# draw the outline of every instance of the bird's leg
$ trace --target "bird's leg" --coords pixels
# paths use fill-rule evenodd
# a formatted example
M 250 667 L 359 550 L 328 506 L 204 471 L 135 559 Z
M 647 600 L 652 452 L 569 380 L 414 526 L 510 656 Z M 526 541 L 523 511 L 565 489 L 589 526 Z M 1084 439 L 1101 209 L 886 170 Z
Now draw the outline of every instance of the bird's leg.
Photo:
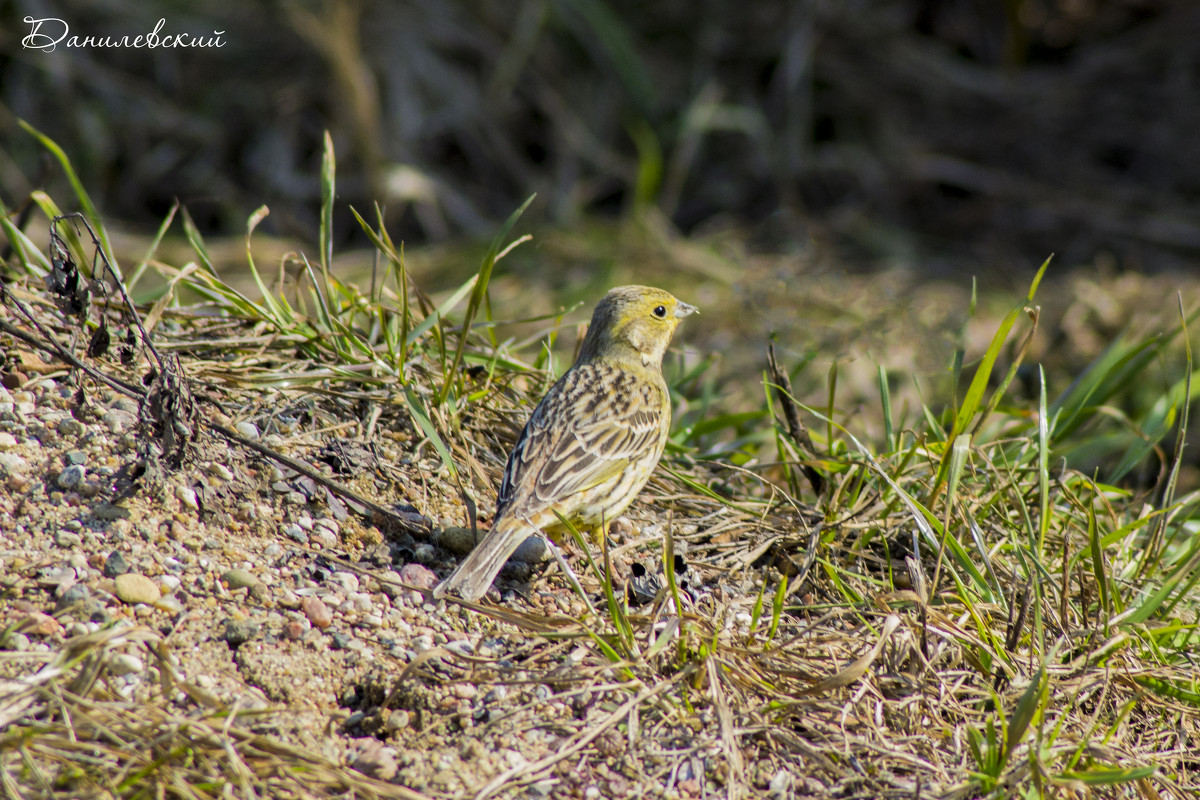
M 597 612 L 573 571 L 570 567 L 558 546 L 547 537 L 546 542 L 548 548 L 562 570 L 566 579 L 579 596 L 583 599 L 592 615 L 599 616 Z

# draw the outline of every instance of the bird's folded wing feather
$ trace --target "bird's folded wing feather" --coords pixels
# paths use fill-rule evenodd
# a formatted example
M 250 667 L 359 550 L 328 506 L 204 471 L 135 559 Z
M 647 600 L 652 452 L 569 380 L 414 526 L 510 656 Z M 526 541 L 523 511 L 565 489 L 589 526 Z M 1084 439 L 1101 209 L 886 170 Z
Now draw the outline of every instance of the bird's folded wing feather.
M 498 507 L 501 511 L 519 499 L 525 513 L 532 513 L 570 495 L 595 486 L 622 471 L 656 445 L 661 435 L 663 409 L 657 399 L 661 390 L 651 385 L 633 385 L 619 381 L 614 392 L 602 393 L 576 391 L 580 381 L 601 382 L 605 377 L 583 368 L 570 373 L 547 394 L 530 419 L 511 456 L 498 497 Z

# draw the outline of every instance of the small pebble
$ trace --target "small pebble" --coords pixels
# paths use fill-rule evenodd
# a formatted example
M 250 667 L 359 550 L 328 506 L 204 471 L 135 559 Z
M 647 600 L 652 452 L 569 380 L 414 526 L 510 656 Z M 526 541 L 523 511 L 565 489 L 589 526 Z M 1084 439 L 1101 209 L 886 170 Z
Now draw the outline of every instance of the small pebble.
M 283 632 L 285 637 L 291 640 L 299 640 L 311 626 L 305 624 L 305 621 L 297 620 L 290 620 L 284 625 Z
M 27 651 L 30 647 L 30 640 L 24 634 L 16 633 L 10 633 L 4 636 L 0 630 L 0 649 L 18 652 Z
M 143 661 L 135 656 L 128 654 L 118 654 L 108 663 L 108 670 L 110 674 L 120 676 L 135 673 L 141 673 L 145 667 Z
M 406 585 L 422 589 L 432 589 L 438 582 L 436 574 L 422 564 L 408 563 L 401 568 L 399 574 L 399 580 Z
M 460 555 L 467 555 L 477 545 L 477 539 L 470 529 L 457 526 L 453 526 L 444 529 L 436 538 L 437 544 L 450 552 Z M 479 538 L 483 538 L 481 533 Z
M 282 531 L 285 536 L 301 544 L 306 544 L 308 541 L 308 534 L 300 527 L 292 522 L 283 526 Z
M 159 600 L 162 596 L 160 589 L 154 581 L 143 575 L 136 573 L 126 573 L 116 577 L 116 593 L 119 599 L 128 604 L 136 604 L 141 603 L 152 604 Z
M 131 515 L 129 510 L 121 505 L 117 505 L 107 502 L 101 502 L 92 506 L 92 513 L 97 520 L 110 522 L 120 520 L 128 520 Z
M 312 624 L 314 626 L 321 629 L 327 628 L 332 622 L 332 614 L 329 608 L 320 598 L 313 596 L 306 596 L 301 599 L 300 607 L 302 611 Z
M 109 578 L 115 578 L 120 575 L 125 574 L 129 569 L 128 564 L 122 554 L 118 551 L 114 551 L 106 558 L 102 571 L 105 576 Z
M 387 747 L 379 740 L 371 738 L 363 741 L 362 748 L 350 766 L 357 771 L 369 777 L 386 782 L 395 778 L 398 773 L 399 765 L 397 761 L 395 748 Z
M 66 453 L 64 457 L 67 463 L 71 465 L 84 465 L 87 461 L 87 453 L 81 450 L 73 450 Z
M 474 649 L 469 640 L 459 640 L 455 641 L 447 642 L 445 646 L 447 650 L 466 656 L 470 656 L 474 655 Z
M 52 590 L 64 585 L 69 586 L 75 583 L 77 576 L 76 569 L 67 566 L 39 570 L 36 579 L 38 585 L 43 588 Z
M 91 590 L 84 584 L 75 584 L 64 589 L 58 596 L 55 607 L 56 612 L 72 608 L 78 605 L 86 606 L 91 596 Z
M 74 490 L 79 488 L 84 483 L 85 477 L 85 469 L 76 463 L 64 469 L 59 475 L 56 480 L 56 484 L 61 488 L 69 490 Z
M 81 435 L 85 430 L 85 426 L 78 420 L 73 417 L 66 417 L 59 420 L 56 427 L 58 431 L 61 435 L 75 437 Z
M 411 714 L 406 710 L 399 709 L 391 711 L 384 724 L 385 729 L 391 732 L 402 730 L 409 727 L 411 719 Z
M 17 440 L 12 434 L 5 432 L 0 432 L 0 449 L 9 449 L 16 446 Z
M 359 591 L 359 580 L 357 576 L 348 572 L 339 571 L 331 573 L 325 581 L 330 584 L 341 588 L 344 594 L 348 594 Z
M 248 439 L 257 440 L 260 435 L 258 428 L 253 423 L 244 421 L 236 424 L 235 429 L 243 436 Z
M 231 590 L 250 587 L 260 583 L 260 580 L 253 574 L 247 570 L 239 568 L 235 568 L 227 571 L 221 575 L 221 580 L 225 582 Z
M 199 510 L 199 503 L 197 493 L 191 488 L 181 485 L 177 485 L 175 489 L 175 495 L 183 505 L 193 510 Z
M 207 470 L 209 474 L 219 478 L 225 481 L 233 480 L 234 475 L 226 465 L 216 462 L 208 464 Z
M 223 623 L 222 638 L 230 647 L 237 648 L 246 642 L 258 637 L 261 631 L 261 625 L 253 620 L 235 620 L 231 618 L 226 618 Z
M 57 547 L 67 549 L 80 546 L 82 542 L 81 536 L 79 534 L 64 530 L 60 530 L 55 535 L 54 540 Z
M 50 636 L 61 632 L 64 628 L 55 618 L 47 614 L 39 612 L 30 612 L 18 622 L 16 627 L 20 629 L 26 634 L 36 636 Z
M 528 536 L 517 548 L 511 557 L 516 560 L 528 564 L 536 564 L 547 560 L 551 555 L 544 539 L 538 535 Z
M 22 475 L 28 471 L 29 467 L 28 462 L 20 456 L 14 453 L 4 452 L 0 454 L 0 473 L 7 475 Z
M 153 604 L 155 607 L 172 615 L 176 615 L 183 612 L 184 606 L 181 600 L 174 594 L 166 594 Z
M 119 409 L 109 409 L 103 416 L 102 419 L 103 424 L 114 434 L 121 434 L 133 429 L 137 424 L 137 417 L 132 413 Z

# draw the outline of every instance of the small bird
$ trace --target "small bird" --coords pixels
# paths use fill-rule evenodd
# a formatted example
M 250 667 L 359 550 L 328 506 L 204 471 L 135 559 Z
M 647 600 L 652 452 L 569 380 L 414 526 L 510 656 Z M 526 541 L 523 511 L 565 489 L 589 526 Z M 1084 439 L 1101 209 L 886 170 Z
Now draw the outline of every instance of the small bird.
M 679 321 L 698 310 L 661 289 L 632 285 L 612 288 L 596 306 L 576 362 L 551 388 L 533 412 L 510 455 L 499 492 L 494 526 L 456 570 L 433 590 L 436 598 L 452 592 L 467 600 L 478 600 L 488 589 L 505 562 L 528 536 L 541 532 L 552 536 L 566 532 L 558 514 L 582 531 L 594 531 L 621 514 L 646 484 L 664 449 L 670 426 L 670 398 L 661 370 L 663 356 Z

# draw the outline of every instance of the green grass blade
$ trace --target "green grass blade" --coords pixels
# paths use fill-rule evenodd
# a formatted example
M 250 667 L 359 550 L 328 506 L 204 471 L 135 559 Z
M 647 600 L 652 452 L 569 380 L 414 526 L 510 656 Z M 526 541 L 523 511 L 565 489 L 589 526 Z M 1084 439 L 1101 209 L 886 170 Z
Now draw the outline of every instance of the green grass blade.
M 1046 384 L 1044 371 L 1039 364 L 1039 404 L 1037 424 L 1037 460 L 1039 507 L 1040 516 L 1038 530 L 1038 538 L 1034 552 L 1036 557 L 1041 559 L 1045 551 L 1045 540 L 1050 524 L 1049 460 L 1050 438 L 1046 397 Z
M 1022 695 L 1008 722 L 1007 729 L 1007 738 L 1002 758 L 1006 763 L 1015 749 L 1024 737 L 1026 731 L 1038 712 L 1044 709 L 1049 699 L 1049 683 L 1045 678 L 1045 668 L 1043 664 L 1032 677 L 1030 684 Z
M 884 439 L 888 452 L 893 452 L 897 449 L 892 412 L 892 407 L 887 372 L 883 364 L 878 364 L 877 368 L 880 399 L 884 424 Z
M 404 394 L 407 408 L 414 422 L 430 442 L 439 456 L 444 466 L 453 478 L 457 478 L 458 471 L 449 449 L 441 437 L 425 409 L 424 405 L 412 389 L 405 387 Z
M 176 200 L 160 225 L 144 256 L 136 265 L 127 283 L 127 292 L 133 297 L 136 285 L 139 281 L 147 268 L 149 263 L 153 260 L 162 241 L 173 222 L 181 205 Z
M 321 213 L 319 230 L 320 266 L 327 281 L 332 268 L 333 248 L 333 211 L 336 192 L 336 159 L 330 134 L 328 130 L 324 133 L 321 175 Z

